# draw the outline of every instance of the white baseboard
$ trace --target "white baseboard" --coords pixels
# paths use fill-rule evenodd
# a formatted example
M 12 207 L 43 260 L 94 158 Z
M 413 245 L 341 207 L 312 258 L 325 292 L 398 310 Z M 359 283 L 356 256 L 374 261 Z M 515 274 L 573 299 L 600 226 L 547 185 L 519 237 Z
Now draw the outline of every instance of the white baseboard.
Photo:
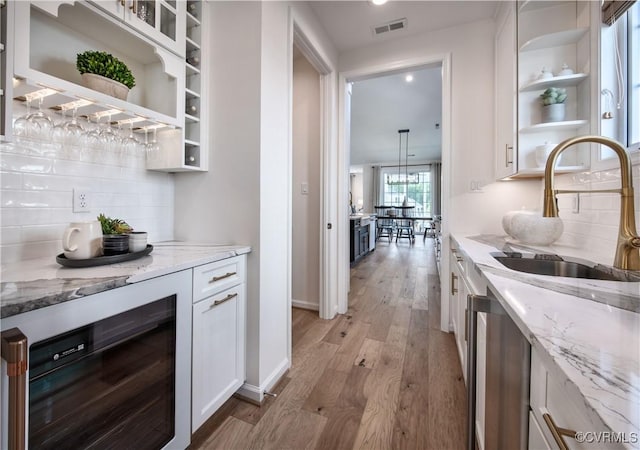
M 320 304 L 311 302 L 300 300 L 298 300 L 292 299 L 292 306 L 298 308 L 310 310 L 319 311 L 319 305 Z
M 261 404 L 264 398 L 264 391 L 270 391 L 290 367 L 290 361 L 286 358 L 264 381 L 260 386 L 244 383 L 236 393 L 237 395 L 257 404 Z

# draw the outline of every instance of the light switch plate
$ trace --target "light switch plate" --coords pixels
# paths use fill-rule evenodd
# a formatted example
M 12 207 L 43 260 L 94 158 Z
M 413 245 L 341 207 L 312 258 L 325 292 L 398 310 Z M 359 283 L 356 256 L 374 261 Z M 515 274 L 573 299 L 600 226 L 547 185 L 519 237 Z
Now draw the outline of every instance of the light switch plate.
M 574 193 L 572 199 L 572 213 L 577 214 L 580 212 L 580 194 L 578 193 Z
M 306 195 L 308 195 L 309 191 L 309 187 L 307 182 L 303 182 L 302 184 L 301 182 L 301 194 Z

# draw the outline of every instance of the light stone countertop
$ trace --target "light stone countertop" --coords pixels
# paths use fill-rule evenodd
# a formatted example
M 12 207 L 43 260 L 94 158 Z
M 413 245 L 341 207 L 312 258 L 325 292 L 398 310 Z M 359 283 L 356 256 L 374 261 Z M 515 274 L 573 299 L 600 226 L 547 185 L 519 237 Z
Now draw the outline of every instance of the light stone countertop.
M 452 236 L 459 248 L 473 264 L 473 268 L 484 280 L 533 347 L 538 350 L 549 369 L 562 383 L 563 387 L 577 405 L 581 406 L 596 423 L 602 422 L 612 431 L 625 433 L 627 438 L 640 435 L 640 299 L 640 282 L 615 282 L 536 275 L 510 270 L 493 258 L 490 253 L 505 250 L 526 250 L 527 248 L 507 243 L 501 236 Z M 627 448 L 640 448 L 640 442 L 625 442 Z
M 168 242 L 153 243 L 154 248 L 151 254 L 142 258 L 121 263 L 87 268 L 74 268 L 64 267 L 55 262 L 55 257 L 34 259 L 0 266 L 0 319 L 112 289 L 217 261 L 250 252 L 250 246 L 234 245 L 220 245 L 172 241 Z

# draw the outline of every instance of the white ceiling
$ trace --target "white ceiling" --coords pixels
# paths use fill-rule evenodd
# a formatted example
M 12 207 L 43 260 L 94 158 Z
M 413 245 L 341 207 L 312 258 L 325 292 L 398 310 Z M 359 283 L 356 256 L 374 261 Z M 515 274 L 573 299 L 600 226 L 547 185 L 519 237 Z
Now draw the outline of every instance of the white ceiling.
M 404 82 L 404 75 L 395 75 L 355 82 L 352 97 L 351 149 L 351 164 L 382 163 L 398 163 L 398 130 L 409 128 L 409 153 L 414 155 L 408 161 L 437 160 L 441 159 L 441 130 L 436 130 L 435 123 L 441 123 L 442 100 L 441 95 L 441 72 L 440 67 L 414 73 L 415 80 L 411 84 Z M 383 6 L 375 6 L 367 0 L 357 1 L 313 1 L 309 3 L 319 21 L 340 53 L 397 39 L 493 17 L 500 1 L 471 1 L 401 1 L 391 0 Z M 403 18 L 407 18 L 407 28 L 375 36 L 372 27 Z
M 390 1 L 384 5 L 375 6 L 368 1 L 315 1 L 309 2 L 317 17 L 339 52 L 422 33 L 493 17 L 499 1 L 470 1 Z M 405 17 L 408 21 L 408 28 L 374 36 L 372 27 Z
M 412 83 L 405 80 L 406 73 L 397 74 L 354 82 L 351 99 L 351 165 L 373 163 L 398 163 L 399 141 L 398 129 L 409 129 L 409 165 L 412 161 L 441 160 L 441 129 L 436 129 L 436 123 L 441 124 L 442 110 L 442 91 L 441 66 L 408 72 L 414 76 Z M 402 164 L 405 164 L 405 137 L 402 139 Z

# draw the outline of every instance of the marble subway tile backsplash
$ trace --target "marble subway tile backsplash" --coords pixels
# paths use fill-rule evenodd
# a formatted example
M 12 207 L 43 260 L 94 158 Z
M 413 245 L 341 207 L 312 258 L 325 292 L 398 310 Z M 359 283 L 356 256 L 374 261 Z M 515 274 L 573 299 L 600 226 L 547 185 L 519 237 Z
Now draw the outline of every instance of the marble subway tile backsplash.
M 80 153 L 74 154 L 56 151 L 46 144 L 30 142 L 0 144 L 0 262 L 4 264 L 38 257 L 49 256 L 54 260 L 54 256 L 62 252 L 61 237 L 69 222 L 94 220 L 99 213 L 124 219 L 137 230 L 148 232 L 150 243 L 173 239 L 174 195 L 174 183 L 172 174 L 147 171 L 139 158 L 121 159 L 110 161 L 83 157 Z M 91 208 L 89 213 L 73 213 L 73 191 L 74 187 L 89 191 Z
M 609 265 L 613 263 L 617 241 L 620 213 L 620 195 L 615 193 L 607 193 L 595 194 L 581 193 L 579 201 L 579 213 L 572 213 L 574 195 L 568 194 L 558 195 L 558 204 L 560 215 L 564 223 L 564 233 L 557 243 L 571 246 L 579 250 L 590 260 Z M 556 189 L 616 189 L 620 187 L 620 169 L 614 169 L 557 176 L 556 181 Z M 640 164 L 635 164 L 632 169 L 633 181 L 635 193 L 635 207 L 636 225 L 640 230 Z

